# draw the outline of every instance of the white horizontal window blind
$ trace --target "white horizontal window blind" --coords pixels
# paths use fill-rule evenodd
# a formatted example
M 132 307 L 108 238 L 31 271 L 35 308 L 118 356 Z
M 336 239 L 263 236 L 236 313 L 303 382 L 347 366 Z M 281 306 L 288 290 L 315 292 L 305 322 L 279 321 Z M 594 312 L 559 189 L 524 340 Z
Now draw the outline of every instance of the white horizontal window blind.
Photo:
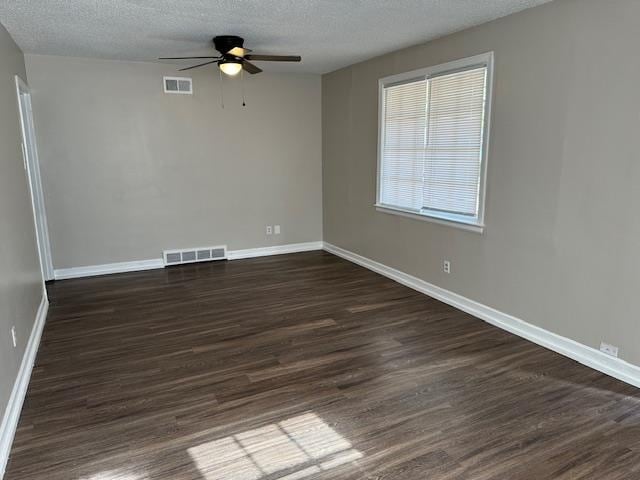
M 475 217 L 478 212 L 478 200 L 484 117 L 486 66 L 466 71 L 436 77 L 429 80 L 428 110 L 426 131 L 423 208 L 437 210 Z
M 482 189 L 482 164 L 483 160 L 488 77 L 488 65 L 475 65 L 382 85 L 383 109 L 381 135 L 379 185 L 379 204 L 407 211 L 473 223 L 479 220 Z
M 425 156 L 427 117 L 426 113 L 428 84 L 427 80 L 422 80 L 388 87 L 385 92 L 384 145 L 382 171 L 382 189 L 383 203 L 415 210 L 422 209 L 424 184 L 423 179 Z

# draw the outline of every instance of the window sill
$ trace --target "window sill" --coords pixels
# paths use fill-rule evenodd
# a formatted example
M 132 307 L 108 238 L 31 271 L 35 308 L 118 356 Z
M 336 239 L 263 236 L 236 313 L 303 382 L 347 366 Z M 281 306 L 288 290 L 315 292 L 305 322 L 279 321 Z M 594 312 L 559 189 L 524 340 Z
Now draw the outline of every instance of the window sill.
M 392 214 L 414 219 L 438 224 L 448 226 L 482 234 L 485 226 L 481 224 L 471 222 L 467 222 L 452 218 L 446 214 L 439 215 L 419 213 L 379 204 L 374 204 L 376 210 L 383 213 Z

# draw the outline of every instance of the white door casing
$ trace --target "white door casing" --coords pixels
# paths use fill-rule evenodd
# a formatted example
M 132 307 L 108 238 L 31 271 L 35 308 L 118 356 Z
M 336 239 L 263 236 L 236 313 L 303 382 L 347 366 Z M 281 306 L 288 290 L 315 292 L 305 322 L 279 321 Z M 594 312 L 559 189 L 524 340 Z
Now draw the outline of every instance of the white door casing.
M 15 78 L 22 139 L 21 145 L 25 169 L 31 195 L 38 249 L 43 280 L 45 281 L 54 279 L 54 275 L 43 190 L 41 180 L 37 147 L 31 102 L 31 94 L 28 86 L 17 74 Z

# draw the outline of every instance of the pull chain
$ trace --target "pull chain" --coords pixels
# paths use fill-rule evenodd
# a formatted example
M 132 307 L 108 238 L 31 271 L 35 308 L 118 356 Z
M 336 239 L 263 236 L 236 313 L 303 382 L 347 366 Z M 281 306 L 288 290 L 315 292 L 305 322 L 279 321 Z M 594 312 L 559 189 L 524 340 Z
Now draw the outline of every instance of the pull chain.
M 223 83 L 223 79 L 222 72 L 220 68 L 218 68 L 220 81 L 219 83 L 220 85 L 220 96 L 221 108 L 224 109 L 224 96 Z
M 241 81 L 242 101 L 242 106 L 246 108 L 245 95 L 244 74 L 244 67 L 241 71 Z

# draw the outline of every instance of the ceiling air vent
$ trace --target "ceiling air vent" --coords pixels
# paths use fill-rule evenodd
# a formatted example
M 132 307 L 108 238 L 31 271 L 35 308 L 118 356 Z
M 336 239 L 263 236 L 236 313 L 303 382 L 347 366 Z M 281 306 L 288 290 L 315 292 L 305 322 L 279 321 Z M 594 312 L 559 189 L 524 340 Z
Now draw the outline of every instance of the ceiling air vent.
M 184 264 L 217 260 L 223 260 L 227 258 L 226 251 L 226 246 L 216 246 L 212 247 L 192 248 L 176 250 L 165 250 L 163 253 L 163 257 L 165 266 Z
M 163 77 L 164 89 L 164 93 L 181 94 L 193 94 L 192 85 L 192 79 L 185 77 Z

